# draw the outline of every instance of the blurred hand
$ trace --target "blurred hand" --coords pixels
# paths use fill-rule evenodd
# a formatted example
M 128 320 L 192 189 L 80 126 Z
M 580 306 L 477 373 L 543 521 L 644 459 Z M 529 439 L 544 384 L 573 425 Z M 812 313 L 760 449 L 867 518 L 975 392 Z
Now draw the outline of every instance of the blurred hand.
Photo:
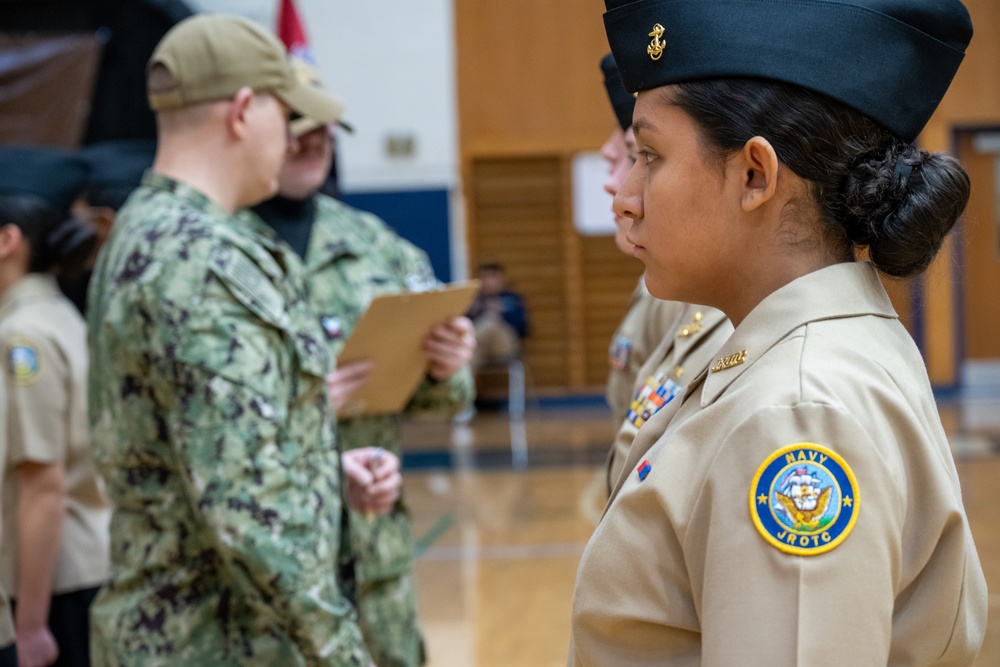
M 342 463 L 348 484 L 348 500 L 351 508 L 358 512 L 384 514 L 390 511 L 400 496 L 402 481 L 402 477 L 399 471 L 400 462 L 397 456 L 381 448 L 368 447 L 344 451 L 341 455 Z
M 348 402 L 350 398 L 368 382 L 374 369 L 374 363 L 369 360 L 362 360 L 340 366 L 326 378 L 329 398 L 335 412 L 339 413 Z
M 59 651 L 55 639 L 47 627 L 43 626 L 36 629 L 24 631 L 20 628 L 17 629 L 16 644 L 17 659 L 19 667 L 46 667 L 53 664 L 59 656 Z
M 428 360 L 428 375 L 439 380 L 447 379 L 471 361 L 476 345 L 474 324 L 466 317 L 454 317 L 441 324 L 435 325 L 425 337 L 422 344 L 423 351 Z

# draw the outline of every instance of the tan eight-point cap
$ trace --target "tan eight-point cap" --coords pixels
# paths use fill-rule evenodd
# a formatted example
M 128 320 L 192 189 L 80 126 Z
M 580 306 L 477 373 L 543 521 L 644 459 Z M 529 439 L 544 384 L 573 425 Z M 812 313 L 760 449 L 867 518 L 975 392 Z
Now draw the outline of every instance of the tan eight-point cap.
M 149 62 L 149 69 L 161 64 L 170 74 L 163 88 L 154 80 L 149 83 L 148 100 L 153 111 L 169 111 L 202 102 L 229 98 L 243 87 L 250 87 L 256 92 L 273 94 L 299 114 L 327 122 L 335 122 L 342 112 L 342 106 L 319 89 L 310 85 L 295 74 L 284 46 L 274 35 L 258 24 L 240 17 L 220 14 L 199 14 L 177 24 L 160 41 Z

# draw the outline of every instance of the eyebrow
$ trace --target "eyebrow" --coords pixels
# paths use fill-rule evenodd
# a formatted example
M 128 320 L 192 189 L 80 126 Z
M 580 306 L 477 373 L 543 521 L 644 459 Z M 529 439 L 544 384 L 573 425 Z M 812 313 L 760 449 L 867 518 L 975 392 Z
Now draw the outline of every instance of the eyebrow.
M 642 131 L 651 131 L 655 130 L 655 126 L 652 121 L 645 116 L 642 116 L 634 121 L 632 127 L 634 132 L 638 133 Z

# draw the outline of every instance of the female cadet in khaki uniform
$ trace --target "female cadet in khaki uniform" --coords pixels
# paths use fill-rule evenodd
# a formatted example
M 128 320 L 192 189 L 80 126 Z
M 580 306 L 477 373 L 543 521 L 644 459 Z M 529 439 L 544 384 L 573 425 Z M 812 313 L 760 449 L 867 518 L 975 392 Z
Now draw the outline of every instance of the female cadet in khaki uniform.
M 0 346 L 7 389 L 7 454 L 3 462 L 3 542 L 0 548 L 0 582 L 13 599 L 18 665 L 88 665 L 88 608 L 107 573 L 109 507 L 89 455 L 86 381 L 88 360 L 85 325 L 78 311 L 60 292 L 53 275 L 56 270 L 70 268 L 86 258 L 95 242 L 94 232 L 68 214 L 70 204 L 84 182 L 85 164 L 75 155 L 44 149 L 0 149 Z
M 709 369 L 659 414 L 670 423 L 655 442 L 639 432 L 604 515 L 581 559 L 572 613 L 571 665 L 769 665 L 969 665 L 979 650 L 985 631 L 988 597 L 963 506 L 959 481 L 919 352 L 893 311 L 877 274 L 914 275 L 928 266 L 968 199 L 969 177 L 952 157 L 918 150 L 912 144 L 948 87 L 973 32 L 967 11 L 956 0 L 608 0 L 607 34 L 626 88 L 638 92 L 634 125 L 641 156 L 616 198 L 616 210 L 634 220 L 628 237 L 646 266 L 646 284 L 655 296 L 712 305 L 726 313 L 737 328 Z M 866 248 L 869 261 L 855 261 L 858 248 Z
M 626 410 L 617 425 L 617 430 L 604 473 L 606 490 L 609 495 L 620 474 L 629 450 L 639 428 L 650 422 L 657 412 L 679 395 L 688 382 L 706 367 L 734 329 L 721 311 L 705 306 L 660 300 L 648 294 L 642 277 L 640 286 L 654 306 L 636 312 L 636 323 L 644 327 L 647 335 L 661 334 L 661 339 L 641 364 L 633 379 Z M 630 168 L 636 163 L 638 156 L 633 131 L 631 127 L 635 98 L 624 89 L 612 55 L 608 54 L 601 61 L 607 92 L 619 123 L 624 127 L 623 144 L 625 155 L 616 162 L 605 152 L 611 169 L 604 189 L 613 196 L 617 194 Z M 631 252 L 632 247 L 625 238 L 632 220 L 616 214 L 617 241 Z M 662 435 L 662 421 L 646 427 L 658 430 Z M 672 323 L 665 322 L 666 313 L 671 313 Z M 631 310 L 625 322 L 634 317 Z M 609 381 L 609 401 L 612 386 Z

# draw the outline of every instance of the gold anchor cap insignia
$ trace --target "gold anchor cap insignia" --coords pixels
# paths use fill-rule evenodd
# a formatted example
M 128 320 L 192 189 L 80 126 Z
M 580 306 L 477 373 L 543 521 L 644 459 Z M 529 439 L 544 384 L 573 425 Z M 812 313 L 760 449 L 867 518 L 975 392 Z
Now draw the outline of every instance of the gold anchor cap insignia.
M 662 40 L 665 30 L 661 24 L 657 23 L 649 34 L 647 35 L 653 38 L 647 48 L 647 52 L 652 60 L 656 61 L 661 57 L 666 45 Z

